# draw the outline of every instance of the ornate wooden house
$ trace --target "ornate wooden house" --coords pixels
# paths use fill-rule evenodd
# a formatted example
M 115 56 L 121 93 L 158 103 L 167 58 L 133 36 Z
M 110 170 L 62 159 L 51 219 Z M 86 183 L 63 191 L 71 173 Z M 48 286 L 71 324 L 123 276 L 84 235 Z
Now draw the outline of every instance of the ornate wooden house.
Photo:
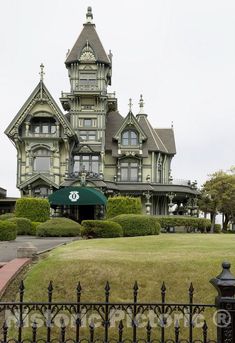
M 17 186 L 20 190 L 22 196 L 36 196 L 47 197 L 53 193 L 56 205 L 56 195 L 62 189 L 71 191 L 72 187 L 81 187 L 81 182 L 108 196 L 123 195 L 141 196 L 144 211 L 152 214 L 183 213 L 195 214 L 197 210 L 197 196 L 196 183 L 184 182 L 174 182 L 171 175 L 171 162 L 176 152 L 173 128 L 160 129 L 152 127 L 145 112 L 143 99 L 140 95 L 139 112 L 135 115 L 132 111 L 131 100 L 127 115 L 122 116 L 118 110 L 117 98 L 114 93 L 108 93 L 108 87 L 111 83 L 112 73 L 112 53 L 106 54 L 95 28 L 91 8 L 89 7 L 86 16 L 86 21 L 80 34 L 72 49 L 68 53 L 65 63 L 70 81 L 70 92 L 62 92 L 60 100 L 65 113 L 63 113 L 46 87 L 43 78 L 43 65 L 41 65 L 41 76 L 40 81 L 8 127 L 5 132 L 17 149 Z M 64 205 L 71 216 L 81 219 L 81 210 L 78 203 L 72 201 L 70 206 L 65 201 Z M 97 216 L 99 206 L 87 204 L 84 218 L 93 218 Z

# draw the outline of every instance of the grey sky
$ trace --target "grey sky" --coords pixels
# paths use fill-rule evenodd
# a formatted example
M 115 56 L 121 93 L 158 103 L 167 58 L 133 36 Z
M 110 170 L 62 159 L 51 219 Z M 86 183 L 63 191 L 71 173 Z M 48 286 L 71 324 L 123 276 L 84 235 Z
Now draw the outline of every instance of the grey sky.
M 122 115 L 126 115 L 128 110 L 128 98 L 133 98 L 133 112 L 138 113 L 139 94 L 144 94 L 145 108 L 154 127 L 169 127 L 174 122 L 177 152 L 172 165 L 174 179 L 197 179 L 200 185 L 206 180 L 208 174 L 220 169 L 227 169 L 234 164 L 235 136 L 235 2 L 231 0 L 154 0 L 145 1 L 71 0 L 66 1 L 58 0 L 7 0 L 0 3 L 0 31 L 1 43 L 0 92 L 1 96 L 0 125 L 0 146 L 1 152 L 0 187 L 7 188 L 9 196 L 19 195 L 15 187 L 16 179 L 16 150 L 3 132 L 39 81 L 39 66 L 42 61 L 45 66 L 45 84 L 57 102 L 61 92 L 70 90 L 64 61 L 67 50 L 72 48 L 85 20 L 87 6 L 92 6 L 96 28 L 106 51 L 111 49 L 113 54 L 113 77 L 110 91 L 115 90 L 119 101 L 119 110 Z

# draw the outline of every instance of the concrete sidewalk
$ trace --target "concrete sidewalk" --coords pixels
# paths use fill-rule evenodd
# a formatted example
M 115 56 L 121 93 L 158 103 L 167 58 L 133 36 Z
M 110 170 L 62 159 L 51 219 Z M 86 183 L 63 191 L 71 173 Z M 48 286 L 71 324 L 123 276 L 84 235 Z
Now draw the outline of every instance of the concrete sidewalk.
M 0 242 L 0 262 L 7 262 L 12 260 L 16 258 L 17 256 L 17 248 L 25 244 L 23 243 L 29 242 L 33 244 L 37 249 L 38 253 L 54 248 L 59 245 L 68 243 L 73 241 L 79 239 L 78 237 L 51 237 L 39 238 L 32 236 L 18 236 L 16 240 L 14 241 L 4 241 Z
M 7 263 L 2 267 L 0 269 L 0 298 L 4 293 L 8 286 L 11 282 L 19 273 L 23 268 L 31 262 L 31 259 L 27 258 L 21 258 L 19 259 L 14 259 L 11 261 Z

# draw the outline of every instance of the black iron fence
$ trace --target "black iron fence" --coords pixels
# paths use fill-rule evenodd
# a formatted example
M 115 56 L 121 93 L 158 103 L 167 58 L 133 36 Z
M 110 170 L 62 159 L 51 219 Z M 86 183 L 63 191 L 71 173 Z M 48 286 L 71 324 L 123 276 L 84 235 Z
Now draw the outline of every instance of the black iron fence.
M 104 302 L 82 302 L 82 286 L 78 283 L 76 290 L 76 302 L 53 302 L 53 286 L 51 282 L 48 287 L 47 302 L 29 302 L 24 300 L 24 283 L 20 282 L 19 293 L 19 302 L 0 302 L 0 319 L 2 323 L 1 343 L 13 342 L 18 343 L 40 343 L 68 342 L 79 343 L 93 343 L 97 342 L 110 343 L 219 343 L 235 343 L 235 279 L 230 272 L 230 264 L 224 262 L 222 273 L 210 281 L 218 291 L 218 295 L 214 304 L 194 303 L 194 288 L 191 283 L 188 292 L 188 303 L 170 303 L 166 301 L 166 288 L 163 282 L 161 289 L 161 301 L 157 303 L 148 303 L 140 302 L 138 298 L 138 283 L 133 284 L 133 300 L 129 302 L 110 302 L 110 287 L 108 282 L 104 288 Z

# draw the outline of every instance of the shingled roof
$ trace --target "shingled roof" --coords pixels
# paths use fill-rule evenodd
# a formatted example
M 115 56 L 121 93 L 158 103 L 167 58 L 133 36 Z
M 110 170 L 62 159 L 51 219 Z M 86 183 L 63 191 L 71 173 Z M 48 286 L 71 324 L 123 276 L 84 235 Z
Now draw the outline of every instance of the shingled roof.
M 147 118 L 147 116 L 143 115 L 139 116 L 137 116 L 137 120 L 143 130 L 148 138 L 145 144 L 147 145 L 147 149 L 150 151 L 160 151 L 166 153 L 170 153 L 170 151 L 168 151 L 167 147 L 164 143 L 164 142 L 158 134 L 158 132 L 152 128 L 152 127 Z
M 159 129 L 154 129 L 156 133 L 160 138 L 161 140 L 164 144 L 168 151 L 168 153 L 172 154 L 176 154 L 176 148 L 175 144 L 174 133 L 173 128 L 163 128 Z
M 124 119 L 119 113 L 118 111 L 112 111 L 114 112 L 109 112 L 107 117 L 105 135 L 105 149 L 108 150 L 113 150 L 114 148 L 114 144 L 117 148 L 117 143 L 115 143 L 113 142 L 113 138 L 115 134 L 121 126 Z
M 65 62 L 66 65 L 75 62 L 77 62 L 81 54 L 82 50 L 87 44 L 87 41 L 93 50 L 96 58 L 96 61 L 108 64 L 112 64 L 108 57 L 103 47 L 95 28 L 95 25 L 91 23 L 85 23 L 83 29 L 74 45 L 67 58 Z
M 174 132 L 172 128 L 160 129 L 153 129 L 147 118 L 147 115 L 143 115 L 139 116 L 137 114 L 137 120 L 142 129 L 147 137 L 147 140 L 143 144 L 143 154 L 145 158 L 147 151 L 160 151 L 169 154 L 175 154 L 176 152 L 175 141 L 174 136 Z M 113 151 L 113 155 L 117 156 L 117 144 L 113 140 L 114 136 L 119 129 L 123 123 L 125 119 L 120 115 L 118 111 L 109 112 L 107 117 L 105 134 L 106 134 L 105 140 L 106 144 L 105 149 Z

